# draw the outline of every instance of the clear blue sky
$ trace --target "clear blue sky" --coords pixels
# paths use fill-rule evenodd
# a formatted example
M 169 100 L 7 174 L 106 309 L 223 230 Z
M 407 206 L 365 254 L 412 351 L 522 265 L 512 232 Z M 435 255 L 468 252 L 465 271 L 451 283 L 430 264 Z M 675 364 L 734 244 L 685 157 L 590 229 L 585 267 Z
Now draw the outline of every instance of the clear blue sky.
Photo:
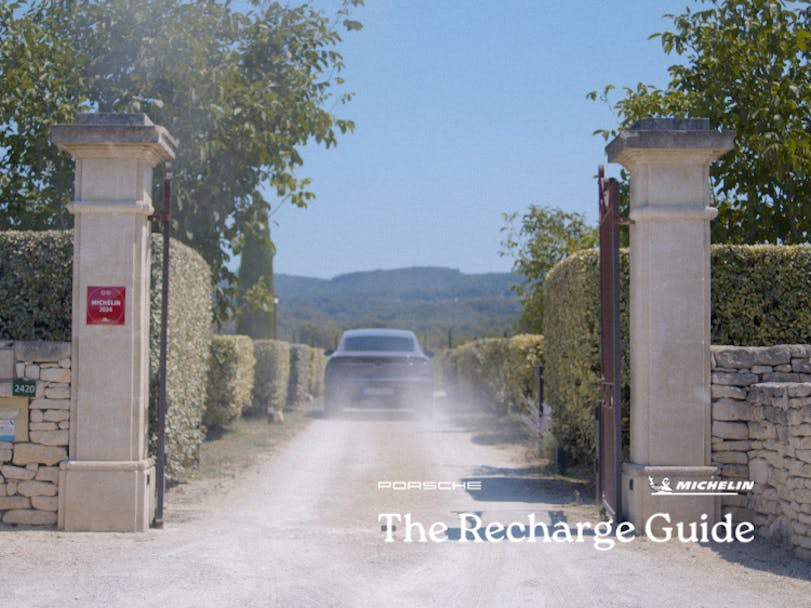
M 342 137 L 338 146 L 327 151 L 308 147 L 301 176 L 311 176 L 317 198 L 306 210 L 284 205 L 273 215 L 272 235 L 277 247 L 275 272 L 326 278 L 347 272 L 415 266 L 448 266 L 467 273 L 510 271 L 511 259 L 499 256 L 503 212 L 521 211 L 531 204 L 558 206 L 596 219 L 596 168 L 605 161 L 603 140 L 591 132 L 616 123 L 606 105 L 586 100 L 586 94 L 608 83 L 631 86 L 641 81 L 663 86 L 667 81 L 666 67 L 677 60 L 662 53 L 658 40 L 647 40 L 650 34 L 671 27 L 664 13 L 681 13 L 690 0 L 485 0 L 367 0 L 367 6 L 355 12 L 365 29 L 346 33 L 340 47 L 347 66 L 344 76 L 356 98 L 336 112 L 357 122 L 356 132 Z M 332 11 L 335 2 L 321 0 L 316 4 Z M 608 166 L 608 174 L 616 174 L 619 168 Z

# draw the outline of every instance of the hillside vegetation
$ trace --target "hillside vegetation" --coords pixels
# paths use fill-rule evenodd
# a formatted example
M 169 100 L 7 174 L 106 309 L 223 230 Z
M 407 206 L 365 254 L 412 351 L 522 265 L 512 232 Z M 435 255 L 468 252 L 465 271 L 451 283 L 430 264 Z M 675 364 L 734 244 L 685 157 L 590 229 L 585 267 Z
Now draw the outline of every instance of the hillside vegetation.
M 454 269 L 430 267 L 413 267 L 394 270 L 380 270 L 340 275 L 331 279 L 321 279 L 279 274 L 275 278 L 276 295 L 279 299 L 279 332 L 281 339 L 307 343 L 326 348 L 333 347 L 343 329 L 365 326 L 387 326 L 411 329 L 417 332 L 425 348 L 436 349 L 448 346 L 449 338 L 454 345 L 475 338 L 510 335 L 520 313 L 520 302 L 510 288 L 516 277 L 509 273 L 464 274 Z

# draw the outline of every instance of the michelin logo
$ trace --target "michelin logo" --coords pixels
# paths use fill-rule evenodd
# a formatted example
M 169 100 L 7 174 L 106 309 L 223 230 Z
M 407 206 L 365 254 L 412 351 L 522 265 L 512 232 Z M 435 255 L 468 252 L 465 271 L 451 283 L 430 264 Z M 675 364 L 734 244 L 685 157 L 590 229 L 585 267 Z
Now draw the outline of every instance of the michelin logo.
M 653 477 L 649 476 L 648 480 L 652 495 L 657 496 L 732 496 L 751 491 L 754 487 L 754 481 L 733 480 L 726 480 L 678 481 L 674 490 L 668 477 L 663 478 L 660 483 L 656 483 Z

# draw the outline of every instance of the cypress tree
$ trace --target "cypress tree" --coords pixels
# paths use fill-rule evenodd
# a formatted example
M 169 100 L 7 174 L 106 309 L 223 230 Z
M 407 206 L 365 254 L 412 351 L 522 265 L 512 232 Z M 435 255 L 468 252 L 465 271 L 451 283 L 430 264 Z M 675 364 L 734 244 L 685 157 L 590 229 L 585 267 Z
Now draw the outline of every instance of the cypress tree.
M 275 249 L 270 238 L 269 224 L 267 214 L 252 229 L 246 231 L 244 246 L 242 250 L 239 274 L 239 293 L 237 315 L 237 333 L 247 335 L 254 339 L 266 339 L 275 338 L 274 299 L 273 260 Z

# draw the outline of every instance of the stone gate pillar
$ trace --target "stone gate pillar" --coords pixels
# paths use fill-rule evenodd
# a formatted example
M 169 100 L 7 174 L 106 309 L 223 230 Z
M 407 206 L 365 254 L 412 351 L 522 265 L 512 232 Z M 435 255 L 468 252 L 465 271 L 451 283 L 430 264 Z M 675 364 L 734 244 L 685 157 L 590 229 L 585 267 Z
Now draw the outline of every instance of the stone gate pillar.
M 154 510 L 155 464 L 147 457 L 150 279 L 149 216 L 153 211 L 151 198 L 152 169 L 158 162 L 175 158 L 175 142 L 165 129 L 154 125 L 145 114 L 79 114 L 76 123 L 52 128 L 52 141 L 75 158 L 75 200 L 69 210 L 75 215 L 72 311 L 72 361 L 73 373 L 69 457 L 61 466 L 58 527 L 69 530 L 138 531 L 148 528 Z
M 643 119 L 613 140 L 606 149 L 609 162 L 619 162 L 631 172 L 630 213 L 630 340 L 631 384 L 630 461 L 623 464 L 623 504 L 625 517 L 640 530 L 654 513 L 668 513 L 673 521 L 700 522 L 703 513 L 711 524 L 718 516 L 718 502 L 714 496 L 674 496 L 661 492 L 655 495 L 648 478 L 658 485 L 666 478 L 674 492 L 679 481 L 710 481 L 718 472 L 711 464 L 710 371 L 710 221 L 718 212 L 709 205 L 709 164 L 733 148 L 734 132 L 711 131 L 708 119 Z M 654 530 L 665 522 L 657 518 Z

